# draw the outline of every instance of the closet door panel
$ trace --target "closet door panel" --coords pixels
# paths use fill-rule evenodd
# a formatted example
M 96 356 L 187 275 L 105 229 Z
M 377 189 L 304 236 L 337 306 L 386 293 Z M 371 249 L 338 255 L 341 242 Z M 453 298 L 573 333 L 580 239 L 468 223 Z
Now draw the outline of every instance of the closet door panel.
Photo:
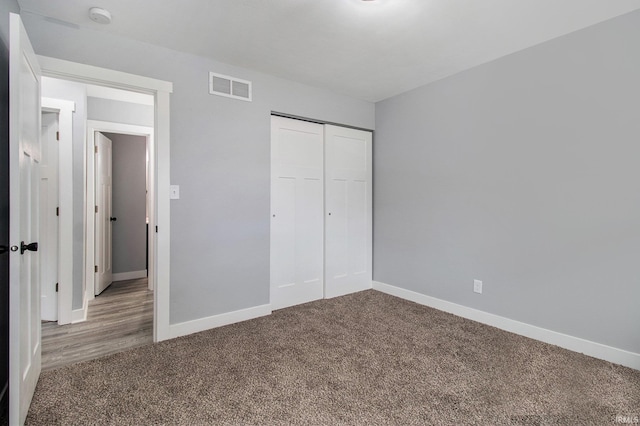
M 274 310 L 323 298 L 323 245 L 324 241 L 323 206 L 324 183 L 323 178 L 323 125 L 278 117 L 272 117 L 271 232 L 271 305 Z
M 371 288 L 372 272 L 372 157 L 372 133 L 368 132 L 329 125 L 325 125 L 325 132 L 325 248 L 325 297 L 334 297 Z

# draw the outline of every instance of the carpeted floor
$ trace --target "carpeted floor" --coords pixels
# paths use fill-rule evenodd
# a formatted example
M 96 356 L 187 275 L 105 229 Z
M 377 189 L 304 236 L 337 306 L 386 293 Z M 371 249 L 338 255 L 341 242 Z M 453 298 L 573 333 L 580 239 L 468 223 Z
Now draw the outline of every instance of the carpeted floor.
M 101 424 L 134 425 L 159 424 L 192 425 L 225 424 L 280 424 L 331 425 L 341 424 L 530 425 L 597 425 L 616 424 L 616 416 L 640 416 L 640 372 L 555 347 L 370 290 L 336 299 L 324 300 L 274 312 L 269 316 L 42 373 L 26 423 L 30 425 L 78 425 Z

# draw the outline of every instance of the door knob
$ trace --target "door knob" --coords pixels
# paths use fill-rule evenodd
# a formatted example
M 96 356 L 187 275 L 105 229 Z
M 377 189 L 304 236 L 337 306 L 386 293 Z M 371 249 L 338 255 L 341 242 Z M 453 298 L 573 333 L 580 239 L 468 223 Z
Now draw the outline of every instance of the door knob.
M 29 244 L 25 244 L 23 240 L 21 243 L 20 251 L 22 255 L 26 251 L 38 251 L 38 244 L 39 243 L 35 242 Z
M 117 221 L 117 218 L 115 217 L 110 217 L 110 221 L 112 222 Z

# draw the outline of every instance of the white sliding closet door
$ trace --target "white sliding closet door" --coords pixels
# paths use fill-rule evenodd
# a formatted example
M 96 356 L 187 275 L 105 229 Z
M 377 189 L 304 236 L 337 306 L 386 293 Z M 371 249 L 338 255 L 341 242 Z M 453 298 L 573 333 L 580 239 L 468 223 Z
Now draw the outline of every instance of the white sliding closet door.
M 323 298 L 323 241 L 324 237 L 323 222 L 323 125 L 273 116 L 271 131 L 271 228 L 270 265 L 271 301 L 272 309 L 278 309 Z
M 364 131 L 329 125 L 325 125 L 325 285 L 325 299 L 372 288 L 372 133 Z

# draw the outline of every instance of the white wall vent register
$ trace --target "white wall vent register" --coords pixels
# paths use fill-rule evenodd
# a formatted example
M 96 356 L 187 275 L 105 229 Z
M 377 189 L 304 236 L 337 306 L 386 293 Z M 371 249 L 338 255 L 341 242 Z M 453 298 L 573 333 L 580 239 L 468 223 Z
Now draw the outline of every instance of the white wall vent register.
M 248 101 L 252 101 L 252 83 L 249 81 L 243 80 L 228 76 L 209 72 L 209 93 L 212 94 Z

